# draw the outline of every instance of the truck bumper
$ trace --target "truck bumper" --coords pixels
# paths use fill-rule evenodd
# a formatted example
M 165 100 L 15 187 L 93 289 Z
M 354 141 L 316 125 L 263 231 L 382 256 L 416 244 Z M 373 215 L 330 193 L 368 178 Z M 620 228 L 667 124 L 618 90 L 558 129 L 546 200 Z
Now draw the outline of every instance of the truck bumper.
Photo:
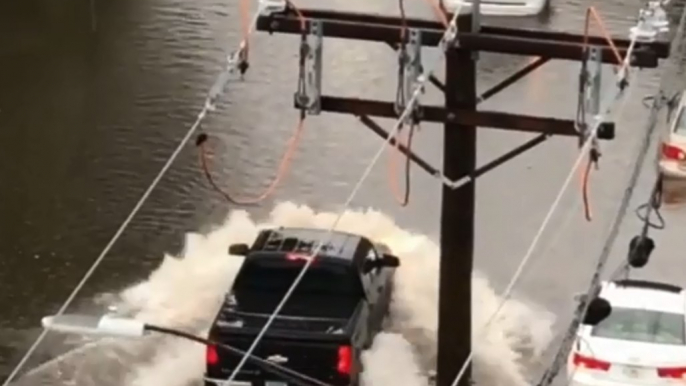
M 285 381 L 267 381 L 263 380 L 245 381 L 232 381 L 230 385 L 226 383 L 226 379 L 220 379 L 210 378 L 204 377 L 204 386 L 290 386 L 292 385 Z
M 253 386 L 253 382 L 243 381 L 237 381 L 235 380 L 231 382 L 231 384 L 226 383 L 227 379 L 214 378 L 204 377 L 204 386 Z
M 241 380 L 236 380 L 232 381 L 230 385 L 226 383 L 227 379 L 203 377 L 204 386 L 295 386 L 285 381 L 273 381 L 263 380 L 257 379 L 249 381 Z

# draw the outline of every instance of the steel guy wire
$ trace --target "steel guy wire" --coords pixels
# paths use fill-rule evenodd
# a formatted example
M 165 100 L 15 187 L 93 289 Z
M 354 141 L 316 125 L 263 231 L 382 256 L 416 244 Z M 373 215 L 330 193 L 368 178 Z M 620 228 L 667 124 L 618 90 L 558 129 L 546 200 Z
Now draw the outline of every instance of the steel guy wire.
M 509 299 L 513 290 L 524 271 L 524 269 L 534 252 L 546 229 L 562 199 L 578 168 L 592 146 L 598 131 L 605 118 L 611 111 L 614 105 L 624 94 L 625 88 L 634 86 L 631 81 L 626 87 L 621 85 L 628 75 L 627 70 L 632 52 L 635 46 L 635 37 L 631 42 L 627 50 L 626 56 L 618 75 L 618 82 L 616 92 L 608 96 L 605 100 L 603 106 L 602 113 L 596 116 L 594 125 L 580 150 L 579 155 L 573 165 L 557 196 L 553 202 L 533 240 L 521 261 L 502 295 L 502 299 L 494 312 L 489 318 L 483 327 L 482 334 L 486 332 L 495 318 L 500 312 Z M 468 355 L 451 385 L 456 386 L 465 373 L 473 358 L 473 350 Z M 622 111 L 618 111 L 618 115 Z
M 224 70 L 218 77 L 210 90 L 203 106 L 195 121 L 152 182 L 102 251 L 55 315 L 61 315 L 68 308 L 102 262 L 111 249 L 128 227 L 135 216 L 140 210 L 149 197 L 198 128 L 209 112 L 214 111 L 216 100 L 223 92 L 232 74 L 236 71 L 240 52 L 245 46 L 250 35 L 254 29 L 258 18 L 263 9 L 261 4 L 252 20 L 248 33 L 241 42 L 239 48 L 227 57 L 227 64 Z M 47 334 L 48 330 L 44 328 L 40 334 L 1 386 L 8 386 L 23 367 Z
M 450 48 L 456 37 L 458 31 L 457 20 L 463 6 L 459 4 L 456 9 L 451 20 L 438 45 L 442 49 L 440 54 L 432 65 L 426 67 L 418 79 L 414 91 L 391 131 L 358 180 L 337 216 L 327 231 L 324 241 L 319 243 L 307 260 L 292 284 L 283 297 L 238 364 L 229 377 L 222 385 L 230 385 L 245 364 L 249 355 L 253 353 L 257 345 L 261 340 L 295 290 L 314 260 L 324 245 L 329 243 L 336 227 L 342 218 L 365 181 L 371 173 L 373 168 L 389 145 L 391 140 L 396 136 L 402 124 L 412 112 L 419 96 L 422 92 L 425 84 L 434 71 L 446 52 Z

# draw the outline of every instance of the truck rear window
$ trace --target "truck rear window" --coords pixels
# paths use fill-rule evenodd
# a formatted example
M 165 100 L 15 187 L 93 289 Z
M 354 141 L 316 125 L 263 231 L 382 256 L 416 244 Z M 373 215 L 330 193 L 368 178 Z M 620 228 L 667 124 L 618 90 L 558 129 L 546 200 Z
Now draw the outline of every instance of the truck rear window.
M 597 337 L 650 343 L 680 345 L 686 344 L 685 339 L 685 314 L 663 312 L 647 310 L 613 307 L 612 312 L 609 317 L 593 328 L 591 335 Z
M 286 292 L 297 278 L 305 263 L 301 261 L 294 261 L 283 258 L 265 257 L 267 258 L 251 257 L 245 261 L 234 284 L 235 289 L 263 290 L 273 292 Z M 324 260 L 313 262 L 296 288 L 295 294 L 310 293 L 320 294 L 324 293 L 360 296 L 363 292 L 360 280 L 356 271 L 350 266 L 328 263 Z

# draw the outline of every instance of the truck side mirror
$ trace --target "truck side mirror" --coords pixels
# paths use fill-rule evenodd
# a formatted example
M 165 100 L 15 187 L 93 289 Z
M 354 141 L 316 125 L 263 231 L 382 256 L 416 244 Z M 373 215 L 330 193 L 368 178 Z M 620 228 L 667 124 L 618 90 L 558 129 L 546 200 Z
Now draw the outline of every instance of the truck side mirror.
M 228 253 L 231 255 L 241 256 L 245 256 L 248 254 L 250 247 L 246 244 L 233 244 L 229 246 Z
M 394 268 L 400 266 L 400 262 L 399 258 L 393 255 L 389 254 L 383 254 L 380 262 L 379 262 L 382 267 L 389 267 Z
M 590 303 L 582 324 L 587 325 L 594 326 L 598 324 L 607 318 L 611 314 L 612 308 L 609 302 L 605 299 L 600 297 L 595 297 Z
M 365 260 L 364 264 L 362 268 L 363 273 L 369 273 L 375 269 L 387 267 L 392 267 L 390 268 L 398 267 L 400 264 L 399 258 L 395 256 L 388 254 L 383 254 L 381 257 L 375 260 Z
M 378 267 L 378 262 L 374 260 L 365 260 L 362 269 L 362 271 L 365 275 L 366 274 L 372 271 Z

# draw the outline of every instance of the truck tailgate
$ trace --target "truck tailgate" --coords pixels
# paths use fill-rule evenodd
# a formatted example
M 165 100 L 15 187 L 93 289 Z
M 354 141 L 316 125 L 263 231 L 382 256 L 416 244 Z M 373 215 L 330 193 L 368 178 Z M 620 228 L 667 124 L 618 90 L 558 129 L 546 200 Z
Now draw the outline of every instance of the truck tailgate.
M 266 335 L 254 350 L 253 355 L 327 383 L 334 384 L 347 384 L 352 360 L 352 355 L 349 337 L 345 335 L 329 336 L 327 340 L 319 339 L 320 334 L 313 334 L 312 339 L 292 338 L 281 336 Z M 207 350 L 215 350 L 217 358 L 213 366 L 208 357 L 207 377 L 215 379 L 227 379 L 237 366 L 241 358 L 218 347 Z M 263 370 L 247 361 L 235 379 L 239 381 L 246 381 L 253 382 L 257 385 L 265 381 L 281 381 L 278 377 Z M 219 337 L 212 337 L 213 340 L 225 342 L 236 348 L 247 351 L 255 338 L 256 334 L 242 334 L 240 330 L 234 330 L 232 334 Z

